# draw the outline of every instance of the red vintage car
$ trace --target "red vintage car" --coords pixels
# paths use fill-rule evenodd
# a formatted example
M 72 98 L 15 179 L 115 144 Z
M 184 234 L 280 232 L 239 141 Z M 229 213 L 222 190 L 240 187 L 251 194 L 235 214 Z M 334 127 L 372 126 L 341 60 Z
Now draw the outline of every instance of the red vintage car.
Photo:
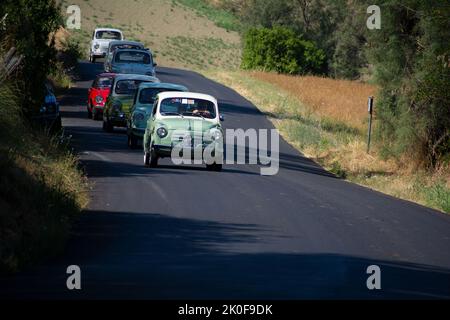
M 88 91 L 88 100 L 87 105 L 88 117 L 95 120 L 99 120 L 103 113 L 103 109 L 107 98 L 109 94 L 115 75 L 114 73 L 103 73 L 98 75 L 93 82 L 91 87 Z

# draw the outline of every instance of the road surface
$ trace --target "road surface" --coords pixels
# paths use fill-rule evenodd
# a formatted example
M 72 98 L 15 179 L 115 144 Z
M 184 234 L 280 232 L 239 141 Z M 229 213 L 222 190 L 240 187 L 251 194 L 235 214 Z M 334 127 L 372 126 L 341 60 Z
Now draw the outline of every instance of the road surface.
M 142 150 L 128 150 L 125 130 L 103 133 L 100 122 L 88 119 L 85 107 L 87 89 L 103 65 L 81 62 L 80 78 L 75 87 L 62 99 L 63 123 L 80 155 L 93 186 L 91 203 L 76 225 L 63 255 L 14 276 L 0 279 L 0 298 L 137 299 L 236 299 L 433 298 L 450 297 L 450 217 L 430 209 L 391 197 L 336 178 L 300 154 L 284 141 L 280 141 L 280 172 L 275 176 L 261 176 L 258 165 L 225 165 L 222 173 L 208 172 L 201 166 L 175 166 L 165 158 L 156 169 L 144 168 Z M 270 122 L 248 101 L 232 90 L 192 72 L 159 67 L 158 77 L 163 81 L 182 84 L 194 91 L 211 94 L 219 99 L 220 108 L 226 119 L 223 125 L 227 128 L 272 128 Z M 66 267 L 77 264 L 82 269 L 82 291 L 69 291 L 66 287 Z M 381 271 L 381 290 L 367 290 L 367 269 L 369 265 L 378 265 Z

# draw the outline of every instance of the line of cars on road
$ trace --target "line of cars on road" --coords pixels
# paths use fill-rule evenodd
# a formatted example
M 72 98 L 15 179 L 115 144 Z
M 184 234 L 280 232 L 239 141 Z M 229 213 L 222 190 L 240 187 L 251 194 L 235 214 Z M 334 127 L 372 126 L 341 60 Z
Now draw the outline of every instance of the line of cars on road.
M 90 61 L 94 63 L 98 57 L 104 58 L 104 72 L 96 76 L 88 93 L 87 109 L 89 118 L 103 121 L 103 131 L 112 132 L 115 127 L 124 127 L 127 131 L 128 147 L 137 148 L 139 141 L 143 140 L 144 158 L 144 165 L 156 168 L 159 158 L 170 157 L 175 145 L 183 143 L 185 149 L 188 142 L 192 156 L 198 151 L 202 152 L 206 149 L 213 150 L 223 150 L 223 132 L 221 124 L 223 118 L 219 113 L 217 100 L 209 95 L 190 92 L 188 88 L 179 84 L 171 83 L 162 83 L 156 76 L 156 64 L 151 51 L 139 42 L 123 40 L 123 33 L 119 29 L 99 28 L 93 32 L 90 54 Z M 220 161 L 210 161 L 205 163 L 209 170 L 219 171 L 223 168 Z

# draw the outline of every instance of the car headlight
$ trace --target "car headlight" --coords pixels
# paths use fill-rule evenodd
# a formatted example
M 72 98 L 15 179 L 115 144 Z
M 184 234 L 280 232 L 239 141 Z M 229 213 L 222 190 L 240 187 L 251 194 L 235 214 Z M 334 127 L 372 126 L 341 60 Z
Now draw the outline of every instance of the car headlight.
M 117 112 L 120 112 L 122 107 L 122 104 L 119 102 L 117 102 L 112 105 L 112 109 Z
M 99 49 L 100 46 L 97 42 L 94 46 L 95 49 Z
M 104 100 L 102 96 L 96 96 L 95 99 L 96 103 L 99 104 L 103 103 Z
M 144 114 L 142 113 L 134 113 L 133 118 L 135 122 L 143 121 L 145 118 Z
M 220 130 L 213 128 L 215 129 L 211 129 L 210 134 L 212 140 L 215 141 L 216 141 L 222 138 L 222 132 Z
M 159 137 L 162 138 L 166 137 L 168 134 L 167 128 L 166 130 L 164 127 L 161 127 L 157 129 L 157 132 L 156 132 Z

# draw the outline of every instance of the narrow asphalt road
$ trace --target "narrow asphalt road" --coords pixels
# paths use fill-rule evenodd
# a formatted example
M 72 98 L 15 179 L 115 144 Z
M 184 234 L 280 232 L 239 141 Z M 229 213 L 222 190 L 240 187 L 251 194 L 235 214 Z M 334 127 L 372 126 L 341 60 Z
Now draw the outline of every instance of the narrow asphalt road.
M 155 169 L 143 168 L 142 150 L 129 150 L 124 129 L 107 134 L 101 130 L 101 122 L 87 119 L 85 105 L 87 90 L 96 74 L 101 72 L 101 64 L 80 63 L 80 79 L 61 102 L 65 128 L 71 135 L 93 186 L 91 204 L 74 228 L 72 236 L 63 255 L 14 276 L 0 279 L 0 298 L 62 298 L 215 299 L 220 298 L 237 299 L 360 298 L 421 298 L 450 297 L 450 217 L 419 205 L 393 198 L 335 178 L 311 161 L 303 157 L 284 141 L 280 141 L 280 172 L 274 176 L 261 176 L 258 165 L 225 165 L 222 173 L 208 172 L 201 166 L 175 166 L 165 159 L 160 162 L 161 166 Z M 193 91 L 207 93 L 217 97 L 226 120 L 225 128 L 272 128 L 270 122 L 248 101 L 232 90 L 192 72 L 159 67 L 158 77 L 163 81 L 183 84 Z M 66 290 L 67 265 L 79 265 L 82 271 L 82 291 Z M 381 269 L 381 290 L 368 290 L 366 268 L 377 264 Z

